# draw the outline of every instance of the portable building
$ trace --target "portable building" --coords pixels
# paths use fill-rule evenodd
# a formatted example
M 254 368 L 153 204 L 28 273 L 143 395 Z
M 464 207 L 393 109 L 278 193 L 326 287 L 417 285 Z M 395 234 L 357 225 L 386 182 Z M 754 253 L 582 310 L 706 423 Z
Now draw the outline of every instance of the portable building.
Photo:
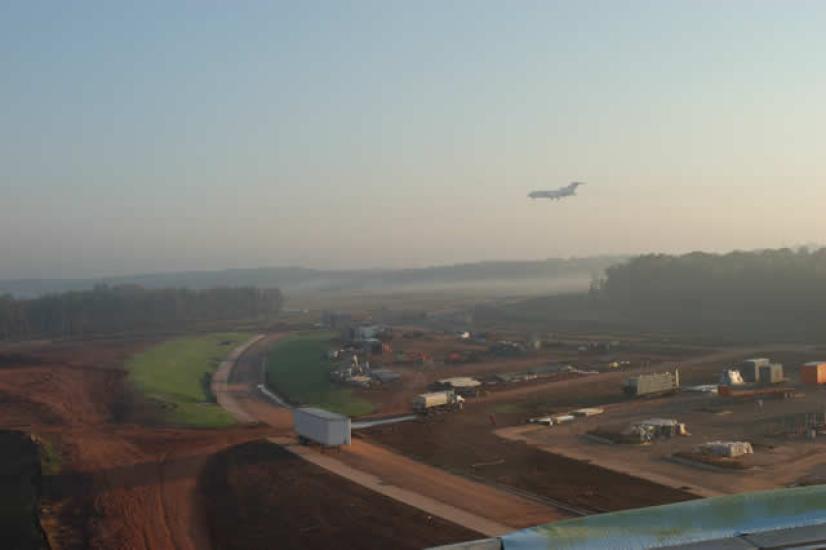
M 301 442 L 313 441 L 324 446 L 331 446 L 349 445 L 351 441 L 351 422 L 349 418 L 323 409 L 306 407 L 293 409 L 294 428 Z
M 820 361 L 815 362 L 810 362 L 801 366 L 800 371 L 801 383 L 808 385 L 817 385 L 826 384 L 826 362 Z
M 758 369 L 758 382 L 765 385 L 781 383 L 786 379 L 784 377 L 783 364 L 770 364 L 768 365 L 761 365 Z
M 744 381 L 748 383 L 756 383 L 759 379 L 759 371 L 760 367 L 768 366 L 771 364 L 771 360 L 767 358 L 752 358 L 743 361 L 739 364 L 737 370 L 739 370 Z
M 624 388 L 625 393 L 632 396 L 640 396 L 666 393 L 674 391 L 679 388 L 679 372 L 675 369 L 674 373 L 668 372 L 641 375 L 636 377 L 629 378 L 625 381 Z

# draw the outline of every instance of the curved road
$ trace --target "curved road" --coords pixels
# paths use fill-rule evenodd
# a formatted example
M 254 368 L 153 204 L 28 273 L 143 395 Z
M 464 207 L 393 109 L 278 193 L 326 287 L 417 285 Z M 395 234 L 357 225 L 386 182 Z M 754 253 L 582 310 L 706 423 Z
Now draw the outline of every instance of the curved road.
M 276 405 L 257 388 L 263 381 L 263 362 L 270 347 L 281 335 L 263 336 L 259 335 L 237 350 L 220 367 L 212 381 L 217 401 L 240 422 L 260 421 L 276 429 L 279 436 L 270 439 L 306 460 L 372 490 L 441 518 L 488 536 L 498 536 L 516 529 L 571 518 L 569 513 L 538 502 L 496 489 L 412 460 L 386 449 L 358 439 L 334 455 L 320 453 L 314 449 L 297 445 L 292 428 L 292 416 L 289 409 Z

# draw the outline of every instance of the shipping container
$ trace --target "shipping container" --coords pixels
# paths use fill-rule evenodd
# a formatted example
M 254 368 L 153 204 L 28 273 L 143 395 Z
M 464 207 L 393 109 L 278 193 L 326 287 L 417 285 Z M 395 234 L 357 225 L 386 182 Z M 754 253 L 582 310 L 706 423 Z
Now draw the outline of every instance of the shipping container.
M 810 362 L 801 366 L 800 371 L 801 383 L 808 385 L 817 385 L 826 384 L 826 362 Z
M 298 408 L 293 410 L 294 428 L 302 443 L 312 441 L 330 447 L 351 444 L 351 422 L 349 418 L 332 412 L 317 408 Z

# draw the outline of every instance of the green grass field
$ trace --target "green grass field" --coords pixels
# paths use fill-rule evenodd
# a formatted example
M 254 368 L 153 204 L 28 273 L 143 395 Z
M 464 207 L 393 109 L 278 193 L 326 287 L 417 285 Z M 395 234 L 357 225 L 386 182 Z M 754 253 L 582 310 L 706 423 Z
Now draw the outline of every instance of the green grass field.
M 231 425 L 235 422 L 230 415 L 214 402 L 214 397 L 209 394 L 209 378 L 226 356 L 235 348 L 249 338 L 249 333 L 218 333 L 202 336 L 197 336 L 174 339 L 151 348 L 131 358 L 127 363 L 131 383 L 147 397 L 161 404 L 164 410 L 163 420 L 168 424 L 192 427 L 221 427 Z
M 373 412 L 374 408 L 369 401 L 354 396 L 352 390 L 338 387 L 329 379 L 329 372 L 334 367 L 334 363 L 322 357 L 329 347 L 330 335 L 324 332 L 290 337 L 276 344 L 267 359 L 267 384 L 275 392 L 296 403 L 321 407 L 349 416 L 361 416 Z

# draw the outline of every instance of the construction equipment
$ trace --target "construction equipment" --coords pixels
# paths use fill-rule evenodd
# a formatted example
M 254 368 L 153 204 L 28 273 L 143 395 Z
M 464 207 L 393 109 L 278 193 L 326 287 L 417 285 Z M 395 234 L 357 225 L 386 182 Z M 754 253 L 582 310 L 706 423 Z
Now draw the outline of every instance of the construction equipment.
M 460 410 L 463 406 L 465 399 L 451 390 L 443 391 L 431 392 L 418 395 L 414 398 L 412 403 L 414 411 L 419 414 L 429 414 L 449 410 Z

